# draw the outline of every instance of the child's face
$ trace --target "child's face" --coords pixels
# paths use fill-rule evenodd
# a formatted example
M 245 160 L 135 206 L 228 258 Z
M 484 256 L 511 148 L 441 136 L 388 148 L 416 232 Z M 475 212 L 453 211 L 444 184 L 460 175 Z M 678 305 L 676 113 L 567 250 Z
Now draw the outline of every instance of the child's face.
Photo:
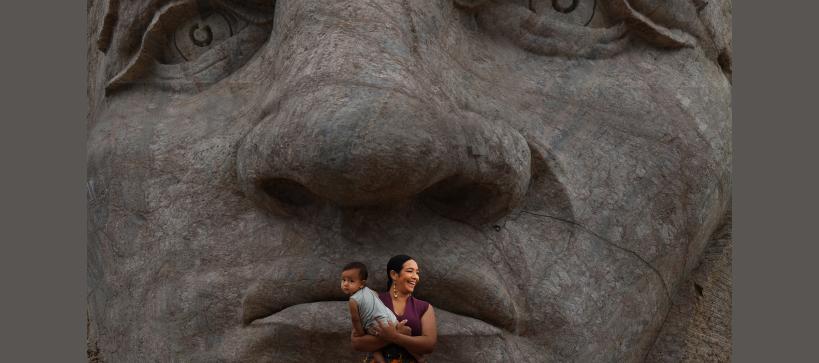
M 342 272 L 341 287 L 342 291 L 347 295 L 352 295 L 364 286 L 364 281 L 360 277 L 360 273 L 358 269 L 350 269 Z

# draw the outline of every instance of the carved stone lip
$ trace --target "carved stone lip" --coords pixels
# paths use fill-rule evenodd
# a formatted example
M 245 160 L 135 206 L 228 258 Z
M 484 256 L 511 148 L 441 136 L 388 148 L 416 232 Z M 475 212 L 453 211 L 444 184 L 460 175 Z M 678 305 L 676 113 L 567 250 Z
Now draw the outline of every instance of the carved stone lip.
M 518 312 L 511 296 L 493 270 L 476 268 L 469 265 L 446 266 L 444 270 L 436 271 L 434 267 L 423 267 L 424 274 L 419 283 L 419 298 L 429 302 L 437 310 L 444 310 L 451 314 L 476 319 L 497 328 L 511 332 L 517 332 Z M 248 325 L 258 320 L 267 318 L 291 307 L 314 303 L 346 300 L 346 296 L 341 292 L 338 277 L 342 263 L 333 263 L 316 257 L 286 257 L 274 261 L 271 269 L 248 289 L 242 302 L 242 324 Z M 433 257 L 423 259 L 429 266 L 435 266 Z M 370 286 L 382 286 L 383 283 L 375 282 Z M 348 314 L 347 309 L 342 309 L 344 314 Z
M 352 351 L 349 344 L 351 325 L 346 301 L 322 301 L 295 305 L 284 309 L 272 315 L 256 320 L 250 324 L 236 327 L 227 333 L 219 348 L 222 361 L 268 361 L 263 357 L 275 357 L 275 362 L 305 362 L 302 353 L 310 351 L 312 361 L 359 361 L 361 353 Z M 437 306 L 435 309 L 440 347 L 435 353 L 436 360 L 452 362 L 497 361 L 513 361 L 508 359 L 487 358 L 474 350 L 464 349 L 451 349 L 460 345 L 469 346 L 480 345 L 481 352 L 492 352 L 505 358 L 512 349 L 511 345 L 520 344 L 505 331 L 480 320 L 449 312 Z
M 336 301 L 321 301 L 317 302 L 300 304 L 289 307 L 273 315 L 255 321 L 250 325 L 254 327 L 269 325 L 289 326 L 307 332 L 326 334 L 337 334 L 345 338 L 349 337 L 350 320 L 347 314 L 333 314 L 334 311 L 348 311 L 346 302 Z M 444 309 L 436 308 L 436 318 L 438 322 L 438 336 L 502 336 L 504 331 L 481 320 L 449 312 Z M 311 318 L 308 322 L 301 321 L 307 316 Z

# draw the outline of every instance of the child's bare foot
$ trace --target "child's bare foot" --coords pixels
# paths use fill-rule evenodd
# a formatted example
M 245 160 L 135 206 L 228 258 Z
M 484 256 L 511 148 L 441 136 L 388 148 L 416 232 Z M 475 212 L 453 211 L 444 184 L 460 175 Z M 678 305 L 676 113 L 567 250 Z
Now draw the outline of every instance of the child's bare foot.
M 374 352 L 373 355 L 373 361 L 377 363 L 387 363 L 382 353 L 380 352 Z

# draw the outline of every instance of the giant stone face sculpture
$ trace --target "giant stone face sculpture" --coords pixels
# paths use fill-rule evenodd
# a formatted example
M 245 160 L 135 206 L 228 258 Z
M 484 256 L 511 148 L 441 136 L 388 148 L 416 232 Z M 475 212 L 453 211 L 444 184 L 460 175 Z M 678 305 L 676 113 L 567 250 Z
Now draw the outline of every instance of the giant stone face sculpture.
M 350 348 L 348 315 L 337 281 L 340 266 L 357 259 L 371 266 L 370 287 L 383 290 L 386 260 L 398 252 L 413 255 L 424 273 L 416 295 L 436 307 L 439 336 L 433 359 L 454 362 L 643 361 L 658 336 L 676 291 L 698 262 L 730 202 L 730 10 L 730 3 L 681 0 L 566 0 L 134 1 L 90 1 L 88 184 L 89 193 L 88 298 L 89 331 L 97 358 L 107 361 L 354 361 L 362 356 Z

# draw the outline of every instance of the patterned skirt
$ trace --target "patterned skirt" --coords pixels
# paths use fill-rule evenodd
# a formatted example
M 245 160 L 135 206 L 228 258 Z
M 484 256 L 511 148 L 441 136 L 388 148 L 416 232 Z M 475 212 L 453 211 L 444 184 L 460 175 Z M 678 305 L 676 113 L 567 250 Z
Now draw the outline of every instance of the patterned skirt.
M 418 363 L 414 356 L 401 347 L 393 344 L 383 347 L 381 351 L 387 363 Z M 371 354 L 368 354 L 365 359 L 363 363 L 374 363 L 375 361 Z

